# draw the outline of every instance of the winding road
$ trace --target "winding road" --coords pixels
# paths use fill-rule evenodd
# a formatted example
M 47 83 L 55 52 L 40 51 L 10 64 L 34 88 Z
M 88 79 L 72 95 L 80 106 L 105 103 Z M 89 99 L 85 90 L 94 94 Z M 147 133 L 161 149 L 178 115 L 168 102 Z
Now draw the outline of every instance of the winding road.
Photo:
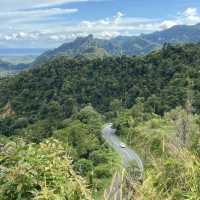
M 112 123 L 109 123 L 104 127 L 102 131 L 103 137 L 108 144 L 123 158 L 123 164 L 125 168 L 128 166 L 131 161 L 137 162 L 136 163 L 141 173 L 143 173 L 144 169 L 142 160 L 141 159 L 135 151 L 127 147 L 123 148 L 122 149 L 122 145 L 121 147 L 122 142 L 115 134 L 116 130 L 112 128 Z
M 105 141 L 121 156 L 123 160 L 123 164 L 124 168 L 127 168 L 131 162 L 135 162 L 139 170 L 141 176 L 139 177 L 142 179 L 143 179 L 143 175 L 144 169 L 143 163 L 141 159 L 135 151 L 125 146 L 119 138 L 115 135 L 116 130 L 112 128 L 112 123 L 108 123 L 102 130 L 102 135 Z M 122 197 L 121 188 L 122 183 L 121 176 L 119 175 L 115 175 L 112 186 L 111 187 L 108 191 L 107 194 L 107 199 L 110 200 L 119 200 L 130 199 L 126 196 L 127 197 Z

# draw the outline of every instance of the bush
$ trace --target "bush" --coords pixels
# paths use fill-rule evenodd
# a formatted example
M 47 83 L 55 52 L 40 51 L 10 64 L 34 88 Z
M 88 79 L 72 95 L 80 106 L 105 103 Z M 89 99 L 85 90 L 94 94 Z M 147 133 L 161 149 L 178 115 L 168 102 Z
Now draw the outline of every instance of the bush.
M 12 149 L 12 151 L 3 151 L 0 155 L 1 164 L 0 185 L 0 199 L 3 200 L 29 199 L 40 200 L 50 200 L 65 199 L 74 200 L 91 199 L 90 194 L 86 187 L 84 180 L 73 171 L 70 158 L 67 156 L 66 151 L 63 147 L 61 143 L 55 140 L 48 140 L 38 145 L 32 144 L 21 147 L 15 145 L 15 149 Z
M 111 169 L 108 168 L 108 165 L 100 165 L 96 167 L 94 173 L 97 178 L 106 178 L 111 176 L 112 174 Z
M 104 149 L 104 151 L 100 150 L 96 150 L 98 151 L 95 151 L 90 154 L 90 158 L 93 162 L 95 166 L 96 166 L 100 164 L 107 163 L 109 162 L 109 158 L 107 153 L 106 153 Z
M 150 121 L 150 128 L 153 129 L 160 128 L 161 126 L 161 120 L 159 118 L 155 118 L 151 120 Z
M 78 161 L 74 163 L 74 169 L 79 172 L 80 172 L 80 174 L 85 176 L 90 172 L 93 170 L 93 165 L 92 161 L 85 159 L 82 159 L 78 160 Z

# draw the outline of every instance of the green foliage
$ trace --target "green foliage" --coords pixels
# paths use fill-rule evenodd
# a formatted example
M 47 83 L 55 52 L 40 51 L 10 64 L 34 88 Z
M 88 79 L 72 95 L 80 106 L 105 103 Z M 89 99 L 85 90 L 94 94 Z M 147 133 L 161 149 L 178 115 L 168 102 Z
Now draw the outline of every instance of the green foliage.
M 84 159 L 80 159 L 76 162 L 75 162 L 74 166 L 75 170 L 80 172 L 81 175 L 86 176 L 93 170 L 93 164 L 91 160 Z
M 88 125 L 91 130 L 95 132 L 95 134 L 100 136 L 101 129 L 103 124 L 103 119 L 101 115 L 97 112 L 96 112 L 92 106 L 87 106 L 85 107 L 78 112 L 78 113 L 74 116 L 78 119 L 83 123 Z
M 71 161 L 61 143 L 55 140 L 48 140 L 48 141 L 41 143 L 37 145 L 32 144 L 23 146 L 17 144 L 13 142 L 14 147 L 12 151 L 8 150 L 8 146 L 7 145 L 1 153 L 0 161 L 1 165 L 0 188 L 0 196 L 2 200 L 31 199 L 39 200 L 67 199 L 71 200 L 80 199 L 91 199 L 90 194 L 83 179 L 74 172 L 71 165 Z
M 23 136 L 21 137 L 26 138 L 27 141 L 31 142 L 38 143 L 42 141 L 47 138 L 51 137 L 53 133 L 53 127 L 49 120 L 40 120 L 33 124 L 32 124 L 25 128 L 19 131 L 18 135 Z
M 101 115 L 94 110 L 91 106 L 87 106 L 82 109 L 69 120 L 65 123 L 64 127 L 59 130 L 54 132 L 54 137 L 55 137 L 64 142 L 70 145 L 75 149 L 76 149 L 76 155 L 79 157 L 88 158 L 89 154 L 100 147 L 101 143 L 101 130 L 103 123 L 103 121 Z
M 104 151 L 106 150 L 100 149 L 102 150 L 97 150 L 92 152 L 90 155 L 90 159 L 93 161 L 94 165 L 94 166 L 98 166 L 100 164 L 108 163 L 110 160 L 110 156 L 109 158 L 108 152 Z
M 142 57 L 127 57 L 96 59 L 70 59 L 63 57 L 50 61 L 42 66 L 20 74 L 12 78 L 0 80 L 0 135 L 11 136 L 16 140 L 16 136 L 22 136 L 27 143 L 34 142 L 38 144 L 27 144 L 10 139 L 1 138 L 0 161 L 0 200 L 25 199 L 66 199 L 73 200 L 90 198 L 90 194 L 86 188 L 83 179 L 76 175 L 74 170 L 83 176 L 90 186 L 92 194 L 102 193 L 102 189 L 114 173 L 119 160 L 115 153 L 103 144 L 101 137 L 101 129 L 105 119 L 97 111 L 111 117 L 118 134 L 129 145 L 138 151 L 144 160 L 147 178 L 144 182 L 143 186 L 138 189 L 143 195 L 141 199 L 190 199 L 199 199 L 199 183 L 200 125 L 199 119 L 200 105 L 199 101 L 200 93 L 199 69 L 200 63 L 200 45 L 189 44 L 184 46 L 177 46 L 165 45 L 163 49 Z M 165 115 L 165 113 L 179 106 L 187 107 L 189 93 L 192 93 L 191 109 L 184 109 L 180 107 Z M 56 138 L 56 140 L 43 140 L 51 137 Z M 68 154 L 73 158 L 73 166 L 70 160 Z M 184 183 L 178 188 L 179 182 Z M 192 115 L 193 111 L 197 115 Z
M 77 153 L 81 158 L 81 156 L 85 156 L 87 157 L 89 153 L 93 151 L 98 148 L 99 148 L 100 143 L 98 139 L 94 133 L 87 125 L 82 123 L 78 120 L 73 120 L 66 128 L 56 131 L 55 135 L 54 136 L 62 141 L 63 141 L 74 147 L 76 149 Z
M 196 112 L 200 112 L 199 97 L 200 82 L 198 77 L 199 71 L 200 60 L 198 56 L 200 51 L 200 45 L 189 44 L 184 46 L 173 46 L 169 45 L 161 50 L 142 57 L 129 57 L 123 56 L 119 58 L 109 58 L 89 60 L 90 59 L 70 59 L 63 57 L 48 62 L 42 66 L 23 73 L 10 79 L 0 81 L 0 107 L 3 108 L 7 103 L 11 103 L 11 107 L 17 118 L 22 117 L 27 119 L 28 123 L 33 123 L 38 120 L 54 120 L 61 121 L 66 118 L 70 117 L 83 107 L 90 103 L 96 110 L 105 113 L 113 110 L 114 115 L 118 114 L 123 107 L 130 108 L 137 103 L 138 108 L 134 108 L 133 114 L 140 112 L 138 109 L 145 109 L 145 111 L 161 114 L 178 106 L 185 105 L 189 86 L 193 93 L 193 106 Z M 12 134 L 15 134 L 16 127 L 15 127 Z
M 0 191 L 2 195 L 0 199 L 49 199 L 69 199 L 73 200 L 84 199 L 90 199 L 83 195 L 89 194 L 86 196 L 90 198 L 90 194 L 85 186 L 87 182 L 91 191 L 91 195 L 101 197 L 105 186 L 112 177 L 112 174 L 117 167 L 120 161 L 115 153 L 103 144 L 101 137 L 101 129 L 103 124 L 103 120 L 101 115 L 95 111 L 93 107 L 90 105 L 81 109 L 80 112 L 75 113 L 72 117 L 67 119 L 62 122 L 58 122 L 50 118 L 47 120 L 40 120 L 22 129 L 17 129 L 17 135 L 9 138 L 2 136 L 0 140 L 0 166 L 3 170 L 0 179 Z M 57 104 L 53 102 L 53 113 L 57 113 Z M 34 142 L 38 144 L 28 144 L 18 139 L 19 135 L 25 141 L 29 143 Z M 83 176 L 84 180 L 75 174 L 75 172 Z M 44 143 L 45 138 L 50 138 L 52 135 L 54 139 L 49 139 Z M 22 118 L 18 118 L 21 124 L 25 120 Z M 73 165 L 70 160 L 69 156 L 73 158 Z M 70 173 L 73 173 L 75 177 L 73 178 Z M 11 195 L 6 197 L 7 192 Z M 59 127 L 56 123 L 60 123 Z
M 120 162 L 117 155 L 103 144 L 101 137 L 101 131 L 103 123 L 103 120 L 100 114 L 98 113 L 89 105 L 80 110 L 80 112 L 76 113 L 71 119 L 65 120 L 62 128 L 54 132 L 53 136 L 64 143 L 69 145 L 68 147 L 70 154 L 74 160 L 74 169 L 80 174 L 85 177 L 88 182 L 91 186 L 94 195 L 98 193 L 99 198 L 105 188 L 103 187 L 106 182 L 112 178 L 112 173 L 117 169 Z
M 162 199 L 171 199 L 180 200 L 184 199 L 189 200 L 189 199 L 194 200 L 199 200 L 200 194 L 200 189 L 199 185 L 200 177 L 200 166 L 199 159 L 185 149 L 183 150 L 174 148 L 169 150 L 168 158 L 154 160 L 152 167 L 146 169 L 146 178 L 142 186 L 138 189 L 140 198 L 146 200 L 153 199 L 157 200 Z
M 145 116 L 146 114 L 142 108 L 143 112 L 132 112 L 133 108 L 129 110 L 124 110 L 115 121 L 122 125 L 120 127 L 116 126 L 122 138 L 136 150 L 142 158 L 144 162 L 145 175 L 143 184 L 135 187 L 133 179 L 134 191 L 127 191 L 133 194 L 133 199 L 155 200 L 166 199 L 171 199 L 178 200 L 187 199 L 198 200 L 200 195 L 200 186 L 199 182 L 200 178 L 199 147 L 200 143 L 199 142 L 200 131 L 199 126 L 199 116 L 190 114 L 184 109 L 179 107 L 166 114 L 163 118 L 154 114 L 148 116 L 148 121 L 144 117 L 142 121 L 140 116 Z M 180 134 L 186 133 L 186 145 L 182 146 Z M 127 169 L 129 173 L 134 173 L 131 177 L 135 176 L 134 166 Z M 134 108 L 142 107 L 136 104 Z M 124 117 L 122 122 L 121 116 Z M 123 123 L 124 120 L 128 123 Z
M 100 165 L 95 168 L 95 172 L 94 172 L 96 177 L 99 178 L 105 178 L 113 176 L 112 175 L 112 170 L 107 167 L 109 166 L 105 165 Z

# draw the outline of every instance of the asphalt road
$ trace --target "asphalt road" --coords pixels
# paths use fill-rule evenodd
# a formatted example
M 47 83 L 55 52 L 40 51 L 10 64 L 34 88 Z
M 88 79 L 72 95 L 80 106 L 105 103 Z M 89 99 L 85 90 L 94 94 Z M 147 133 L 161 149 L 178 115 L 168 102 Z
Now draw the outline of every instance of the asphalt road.
M 141 174 L 143 174 L 144 169 L 142 160 L 141 159 L 135 151 L 131 149 L 126 146 L 125 148 L 122 148 L 121 145 L 123 143 L 115 134 L 116 130 L 112 128 L 112 124 L 110 123 L 105 126 L 105 128 L 103 128 L 102 133 L 103 137 L 106 141 L 123 159 L 123 164 L 125 168 L 128 166 L 131 161 L 134 161 L 137 165 L 139 169 Z
M 143 179 L 143 174 L 144 170 L 143 163 L 141 159 L 136 152 L 125 145 L 122 142 L 115 134 L 116 130 L 112 128 L 112 123 L 109 123 L 104 127 L 102 131 L 102 135 L 106 142 L 121 156 L 123 160 L 123 164 L 126 169 L 132 161 L 133 162 L 136 163 L 140 173 L 140 178 Z M 114 177 L 113 183 L 109 189 L 108 190 L 107 195 L 107 199 L 112 200 L 128 200 L 128 194 L 125 194 L 125 196 L 122 196 L 122 191 L 121 189 L 122 181 L 123 183 L 121 175 L 119 175 L 119 174 Z

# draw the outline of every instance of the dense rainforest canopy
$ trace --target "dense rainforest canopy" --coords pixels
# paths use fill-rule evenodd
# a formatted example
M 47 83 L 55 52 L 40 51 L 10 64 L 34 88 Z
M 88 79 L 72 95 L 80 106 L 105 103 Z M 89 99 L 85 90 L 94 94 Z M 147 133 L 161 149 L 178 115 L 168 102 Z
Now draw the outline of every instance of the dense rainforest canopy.
M 0 83 L 0 167 L 1 171 L 0 180 L 0 199 L 4 200 L 11 199 L 64 199 L 74 200 L 89 199 L 96 199 L 101 200 L 105 189 L 107 189 L 116 170 L 121 170 L 121 158 L 112 149 L 107 146 L 101 136 L 102 125 L 110 120 L 117 131 L 116 134 L 128 145 L 138 151 L 145 164 L 145 176 L 144 183 L 138 186 L 135 182 L 131 188 L 125 186 L 134 197 L 146 200 L 153 199 L 190 199 L 198 200 L 200 193 L 199 185 L 200 175 L 199 169 L 200 143 L 200 119 L 199 115 L 200 109 L 200 44 L 178 45 L 180 46 L 164 45 L 162 50 L 153 52 L 146 56 L 132 57 L 123 56 L 92 59 L 82 58 L 71 59 L 61 56 L 40 66 L 10 78 L 1 78 Z M 179 187 L 179 182 L 184 183 Z
M 89 60 L 85 59 L 69 59 L 64 57 L 60 57 L 37 68 L 23 73 L 13 78 L 5 79 L 0 82 L 0 102 L 1 112 L 5 115 L 1 126 L 12 124 L 9 131 L 10 133 L 19 127 L 23 127 L 28 123 L 43 119 L 53 119 L 58 118 L 63 119 L 69 117 L 75 112 L 85 105 L 90 104 L 96 109 L 102 113 L 109 112 L 113 101 L 117 99 L 124 107 L 130 108 L 135 102 L 138 97 L 143 97 L 145 100 L 145 109 L 156 113 L 161 114 L 179 105 L 183 105 L 188 94 L 188 90 L 193 91 L 193 104 L 196 113 L 200 111 L 199 93 L 200 83 L 199 77 L 200 71 L 200 45 L 194 45 L 175 46 L 165 45 L 161 51 L 157 51 L 142 57 L 128 57 L 124 56 L 115 58 L 114 57 L 102 59 Z M 12 115 L 6 115 L 10 108 Z

